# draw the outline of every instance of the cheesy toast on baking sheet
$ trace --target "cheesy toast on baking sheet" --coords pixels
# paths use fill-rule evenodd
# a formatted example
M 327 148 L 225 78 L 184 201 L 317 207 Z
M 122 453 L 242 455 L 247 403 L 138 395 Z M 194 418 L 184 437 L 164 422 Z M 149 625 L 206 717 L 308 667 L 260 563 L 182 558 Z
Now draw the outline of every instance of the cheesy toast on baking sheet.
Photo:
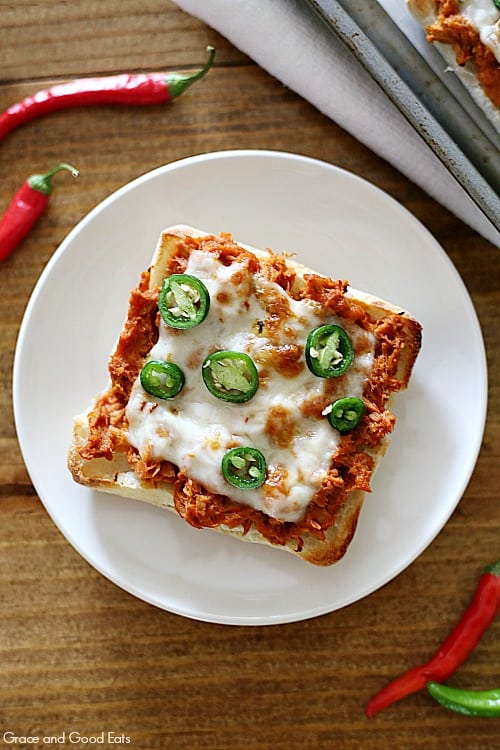
M 288 255 L 254 249 L 236 242 L 230 234 L 212 235 L 181 225 L 163 231 L 151 264 L 130 296 L 128 316 L 108 365 L 110 383 L 84 414 L 75 416 L 68 465 L 74 479 L 81 484 L 173 510 L 196 529 L 211 528 L 295 554 L 315 565 L 331 565 L 343 556 L 355 532 L 358 517 L 375 468 L 384 453 L 395 419 L 389 408 L 392 395 L 407 386 L 421 343 L 421 325 L 401 308 L 350 288 L 345 280 L 329 279 L 299 264 Z
M 459 77 L 477 104 L 500 133 L 500 3 L 496 0 L 407 0 L 407 5 L 411 13 L 425 29 L 428 41 L 433 44 L 440 53 L 450 69 Z

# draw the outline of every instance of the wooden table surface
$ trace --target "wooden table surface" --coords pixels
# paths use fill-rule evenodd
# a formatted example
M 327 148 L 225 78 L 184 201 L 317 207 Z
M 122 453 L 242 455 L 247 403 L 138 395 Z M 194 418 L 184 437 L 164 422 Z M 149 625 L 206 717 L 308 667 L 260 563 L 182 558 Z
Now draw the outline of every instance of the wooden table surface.
M 78 76 L 126 71 L 196 69 L 208 43 L 217 46 L 216 68 L 171 107 L 75 109 L 44 118 L 13 132 L 0 146 L 0 210 L 4 209 L 20 183 L 31 173 L 45 170 L 62 159 L 74 162 L 82 172 L 79 181 L 60 176 L 49 210 L 0 270 L 1 465 L 0 470 L 0 742 L 8 745 L 13 736 L 33 738 L 31 744 L 19 740 L 14 746 L 53 744 L 85 747 L 109 732 L 132 748 L 300 749 L 329 748 L 337 750 L 491 749 L 500 747 L 500 720 L 464 718 L 442 710 L 422 693 L 409 697 L 371 720 L 365 717 L 364 706 L 371 695 L 402 670 L 429 657 L 468 603 L 483 566 L 499 557 L 500 331 L 499 252 L 381 159 L 253 63 L 213 31 L 166 0 L 105 0 L 83 3 L 19 0 L 13 4 L 0 0 L 0 110 L 50 83 Z M 17 334 L 28 299 L 44 266 L 70 229 L 111 192 L 146 171 L 193 154 L 232 148 L 263 148 L 297 152 L 333 163 L 369 180 L 402 203 L 432 232 L 457 268 L 473 299 L 483 331 L 489 363 L 489 403 L 486 431 L 478 463 L 460 504 L 442 532 L 411 566 L 379 591 L 345 609 L 303 622 L 259 627 L 240 627 L 198 622 L 159 610 L 116 587 L 81 558 L 52 522 L 32 486 L 17 442 L 11 400 L 11 374 Z M 496 621 L 455 679 L 455 684 L 482 688 L 500 685 L 500 621 Z

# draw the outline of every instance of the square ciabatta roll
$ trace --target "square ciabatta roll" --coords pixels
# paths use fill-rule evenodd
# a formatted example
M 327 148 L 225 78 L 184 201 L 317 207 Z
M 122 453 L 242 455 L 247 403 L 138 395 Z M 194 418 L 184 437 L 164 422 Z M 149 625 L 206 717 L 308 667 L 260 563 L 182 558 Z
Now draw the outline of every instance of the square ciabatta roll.
M 163 231 L 151 264 L 130 296 L 128 315 L 108 365 L 110 382 L 86 412 L 76 417 L 67 464 L 75 480 L 84 485 L 173 510 L 196 529 L 212 528 L 248 541 L 266 544 L 295 554 L 315 565 L 331 565 L 343 556 L 355 532 L 358 517 L 375 468 L 384 453 L 395 419 L 389 408 L 392 395 L 407 386 L 421 343 L 421 325 L 402 308 L 350 288 L 345 280 L 332 280 L 302 266 L 289 255 L 254 249 L 236 242 L 230 234 L 210 235 L 183 225 Z
M 474 100 L 500 134 L 500 6 L 497 0 L 406 0 L 408 9 L 425 30 L 427 39 L 438 51 L 443 58 L 445 69 L 457 75 Z

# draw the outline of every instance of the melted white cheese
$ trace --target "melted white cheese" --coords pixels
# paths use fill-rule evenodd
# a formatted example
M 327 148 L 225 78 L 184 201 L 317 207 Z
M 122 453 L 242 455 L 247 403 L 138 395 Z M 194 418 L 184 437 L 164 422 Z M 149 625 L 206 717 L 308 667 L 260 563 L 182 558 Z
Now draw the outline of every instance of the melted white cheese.
M 468 20 L 478 33 L 483 44 L 491 49 L 497 60 L 500 62 L 500 11 L 495 5 L 493 0 L 461 0 L 460 9 L 463 16 Z
M 270 346 L 297 344 L 305 349 L 306 338 L 311 329 L 328 322 L 341 324 L 348 332 L 355 348 L 363 350 L 346 374 L 336 379 L 335 399 L 344 396 L 361 396 L 373 362 L 373 337 L 353 324 L 347 324 L 333 316 L 325 319 L 317 303 L 308 300 L 295 301 L 279 286 L 257 275 L 249 274 L 244 266 L 236 263 L 226 268 L 209 252 L 197 250 L 191 254 L 186 271 L 202 280 L 209 291 L 211 299 L 209 313 L 202 323 L 189 330 L 175 331 L 161 323 L 158 341 L 148 358 L 173 361 L 183 370 L 186 380 L 183 390 L 172 400 L 155 399 L 144 391 L 138 378 L 133 388 L 127 410 L 129 425 L 128 440 L 142 456 L 168 460 L 213 492 L 224 494 L 237 502 L 251 506 L 284 521 L 298 521 L 325 477 L 339 441 L 339 434 L 325 418 L 304 417 L 300 408 L 305 400 L 323 393 L 326 380 L 314 376 L 305 365 L 300 373 L 293 377 L 284 376 L 267 364 L 259 365 Z M 228 403 L 214 397 L 207 389 L 202 379 L 201 365 L 205 357 L 216 349 L 244 351 L 254 360 L 262 380 L 255 396 L 244 404 Z M 228 484 L 221 473 L 221 460 L 226 451 L 237 445 L 255 446 L 264 454 L 269 468 L 285 475 L 285 487 L 270 487 L 267 483 L 254 490 L 241 490 Z M 268 317 L 264 301 L 277 295 L 286 299 L 290 314 L 271 338 L 259 333 L 255 323 Z M 285 411 L 287 419 L 296 420 L 296 433 L 287 447 L 280 447 L 265 428 L 271 410 L 277 407 Z M 239 283 L 230 280 L 239 271 Z

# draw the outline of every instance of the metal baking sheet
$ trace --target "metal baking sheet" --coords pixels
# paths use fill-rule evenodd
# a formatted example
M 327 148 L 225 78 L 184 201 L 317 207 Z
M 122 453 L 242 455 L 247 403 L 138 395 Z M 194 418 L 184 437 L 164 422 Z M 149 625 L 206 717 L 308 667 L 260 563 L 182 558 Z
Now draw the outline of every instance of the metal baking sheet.
M 411 15 L 404 0 L 377 0 L 378 3 L 411 44 L 419 53 L 433 72 L 440 80 L 470 117 L 484 133 L 494 147 L 497 154 L 500 153 L 500 135 L 472 97 L 460 79 L 446 63 L 433 44 L 427 41 L 425 31 L 417 20 Z M 394 29 L 393 24 L 389 24 L 385 16 L 377 12 L 375 23 L 380 44 L 385 49 L 391 50 L 390 32 Z M 425 75 L 425 68 L 421 68 L 424 72 L 419 72 L 416 80 L 411 70 L 401 70 L 400 74 L 414 89 L 422 88 L 422 83 L 432 88 L 433 78 Z M 353 8 L 359 24 L 361 9 L 358 0 L 352 0 L 355 4 Z M 388 58 L 393 64 L 397 64 L 389 51 Z M 420 94 L 426 99 L 426 90 L 422 89 Z M 439 120 L 442 114 L 438 108 L 437 115 Z M 485 144 L 488 149 L 488 140 L 480 145 Z M 432 106 L 432 94 L 429 98 Z
M 330 29 L 347 46 L 452 174 L 488 218 L 495 228 L 500 231 L 500 140 L 496 132 L 472 100 L 459 80 L 448 86 L 415 47 L 408 34 L 404 32 L 379 3 L 360 0 L 305 0 L 321 17 Z M 390 4 L 391 0 L 380 0 Z

